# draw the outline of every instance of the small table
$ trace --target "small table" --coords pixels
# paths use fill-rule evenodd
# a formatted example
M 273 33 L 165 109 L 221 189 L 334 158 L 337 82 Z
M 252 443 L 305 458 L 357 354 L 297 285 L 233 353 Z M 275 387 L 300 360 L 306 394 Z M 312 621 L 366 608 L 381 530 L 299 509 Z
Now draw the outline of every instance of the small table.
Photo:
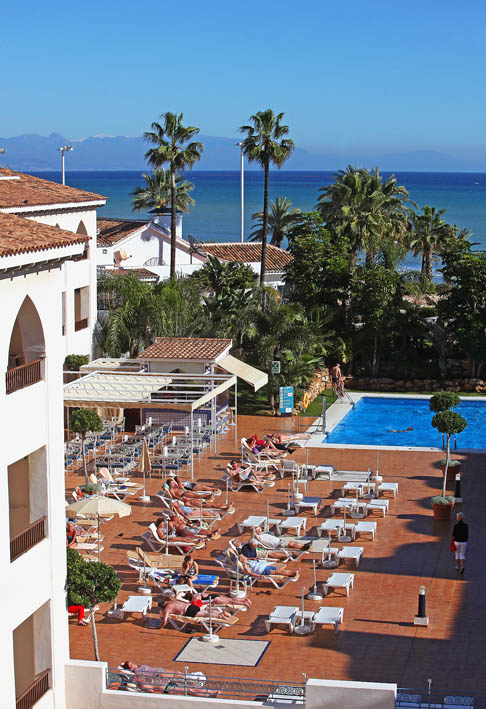
M 127 613 L 141 613 L 145 617 L 147 613 L 152 607 L 152 596 L 143 596 L 131 595 L 128 599 L 123 605 L 120 610 L 122 621 Z

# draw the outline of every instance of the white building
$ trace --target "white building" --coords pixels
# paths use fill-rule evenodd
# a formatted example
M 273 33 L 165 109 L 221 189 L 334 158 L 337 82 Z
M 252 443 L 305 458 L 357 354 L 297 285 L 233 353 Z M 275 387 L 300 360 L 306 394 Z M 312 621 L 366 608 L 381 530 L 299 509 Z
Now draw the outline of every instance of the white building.
M 105 197 L 25 174 L 5 169 L 0 169 L 0 213 L 11 214 L 90 238 L 83 241 L 83 253 L 76 258 L 68 260 L 61 269 L 64 281 L 60 299 L 62 303 L 62 329 L 64 336 L 60 344 L 63 354 L 78 354 L 91 355 L 91 335 L 97 312 L 96 293 L 96 257 L 97 209 L 106 203 Z
M 80 339 L 81 331 L 75 332 L 75 293 L 69 288 L 69 315 L 67 306 L 67 284 L 79 275 L 79 285 L 88 288 L 87 302 L 90 303 L 88 269 L 81 278 L 82 264 L 88 264 L 89 235 L 70 232 L 13 215 L 0 213 L 0 300 L 2 307 L 0 318 L 0 360 L 3 364 L 3 373 L 0 379 L 0 456 L 2 513 L 0 519 L 3 530 L 0 558 L 0 581 L 3 612 L 0 616 L 0 640 L 2 647 L 2 707 L 14 707 L 18 699 L 26 692 L 37 701 L 42 695 L 42 707 L 65 707 L 64 666 L 69 656 L 67 622 L 64 588 L 65 578 L 64 481 L 62 372 L 66 352 L 89 352 L 88 341 Z M 21 706 L 30 706 L 27 696 Z

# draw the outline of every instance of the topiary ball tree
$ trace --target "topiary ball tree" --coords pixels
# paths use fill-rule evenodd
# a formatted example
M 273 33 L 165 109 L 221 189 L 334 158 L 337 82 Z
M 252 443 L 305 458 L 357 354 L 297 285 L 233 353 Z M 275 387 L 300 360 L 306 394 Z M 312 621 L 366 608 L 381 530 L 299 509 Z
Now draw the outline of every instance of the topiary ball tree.
M 88 484 L 88 478 L 85 447 L 85 439 L 87 432 L 101 432 L 103 429 L 103 424 L 101 419 L 97 413 L 94 410 L 85 408 L 71 410 L 69 421 L 70 430 L 82 436 L 82 445 L 83 461 L 86 484 Z
M 429 401 L 429 407 L 431 411 L 437 413 L 452 409 L 458 406 L 462 402 L 459 396 L 456 392 L 441 391 L 432 396 Z
M 89 358 L 85 355 L 69 354 L 71 355 L 66 356 L 64 363 L 65 368 L 71 371 L 79 371 L 80 367 L 89 363 Z
M 450 410 L 445 410 L 435 414 L 432 420 L 432 426 L 436 428 L 439 432 L 446 435 L 446 448 L 447 452 L 446 457 L 446 464 L 444 472 L 443 485 L 443 497 L 446 493 L 447 473 L 450 460 L 450 442 L 451 436 L 459 434 L 466 428 L 467 422 L 465 418 L 458 413 Z
M 67 549 L 67 573 L 66 588 L 68 605 L 81 605 L 89 609 L 92 626 L 94 653 L 96 661 L 100 660 L 96 627 L 93 607 L 98 603 L 113 601 L 117 596 L 121 585 L 117 574 L 113 567 L 101 562 L 86 562 L 75 549 Z

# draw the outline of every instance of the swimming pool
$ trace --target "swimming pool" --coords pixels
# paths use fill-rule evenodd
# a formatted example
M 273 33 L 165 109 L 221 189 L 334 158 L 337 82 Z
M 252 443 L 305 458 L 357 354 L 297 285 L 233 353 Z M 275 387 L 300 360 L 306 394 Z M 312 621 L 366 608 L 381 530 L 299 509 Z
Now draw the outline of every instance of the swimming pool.
M 329 445 L 338 444 L 373 446 L 428 447 L 441 448 L 442 436 L 431 425 L 433 413 L 429 410 L 429 399 L 363 396 L 326 437 L 322 442 Z M 467 428 L 457 436 L 457 449 L 486 449 L 486 401 L 471 399 L 462 401 L 457 410 L 468 422 Z M 404 430 L 411 427 L 410 431 Z

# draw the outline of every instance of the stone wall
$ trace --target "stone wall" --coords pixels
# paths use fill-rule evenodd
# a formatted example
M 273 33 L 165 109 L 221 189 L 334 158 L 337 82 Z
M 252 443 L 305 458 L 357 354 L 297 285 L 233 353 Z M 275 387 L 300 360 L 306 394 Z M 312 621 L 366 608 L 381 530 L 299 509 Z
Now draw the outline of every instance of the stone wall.
M 460 378 L 443 380 L 427 379 L 397 379 L 382 377 L 377 378 L 365 377 L 355 377 L 351 376 L 345 378 L 345 387 L 348 389 L 356 389 L 368 391 L 399 392 L 421 392 L 425 393 L 445 390 L 457 392 L 469 392 L 486 393 L 486 381 L 484 380 L 469 378 Z

